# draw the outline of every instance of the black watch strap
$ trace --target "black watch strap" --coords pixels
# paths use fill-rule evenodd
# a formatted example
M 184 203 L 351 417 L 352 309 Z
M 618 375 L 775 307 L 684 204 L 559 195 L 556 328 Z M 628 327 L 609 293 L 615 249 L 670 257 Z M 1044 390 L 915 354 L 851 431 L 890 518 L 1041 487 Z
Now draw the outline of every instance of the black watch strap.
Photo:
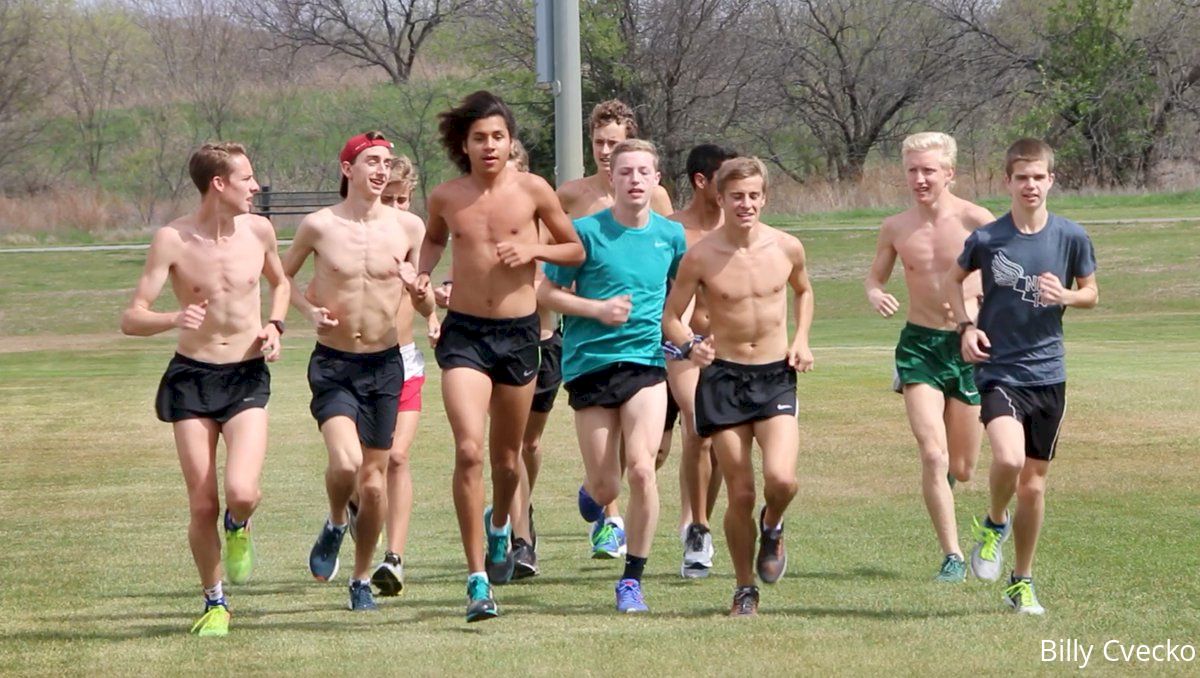
M 275 326 L 278 332 L 281 336 L 285 333 L 285 324 L 283 320 L 277 320 L 273 319 L 268 321 L 268 323 Z

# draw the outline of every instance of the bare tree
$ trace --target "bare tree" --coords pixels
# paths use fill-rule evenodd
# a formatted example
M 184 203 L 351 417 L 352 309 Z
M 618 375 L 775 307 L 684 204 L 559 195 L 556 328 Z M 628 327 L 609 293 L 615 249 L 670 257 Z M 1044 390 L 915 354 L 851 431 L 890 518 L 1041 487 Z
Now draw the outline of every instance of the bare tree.
M 232 0 L 129 0 L 136 10 L 135 19 L 153 44 L 155 56 L 149 67 L 158 74 L 157 91 L 170 93 L 171 98 L 188 102 L 216 138 L 224 138 L 226 126 L 234 114 L 240 95 L 252 86 L 269 84 L 285 75 L 288 65 L 265 53 L 260 44 L 265 37 L 239 23 Z
M 128 43 L 135 31 L 125 14 L 110 5 L 96 4 L 67 10 L 63 18 L 66 81 L 62 91 L 67 105 L 73 114 L 75 128 L 79 136 L 84 160 L 90 177 L 98 180 L 104 153 L 116 140 L 115 134 L 108 124 L 116 104 L 132 83 L 133 71 Z
M 1037 131 L 1062 150 L 1059 174 L 1066 183 L 1111 185 L 1132 182 L 1143 186 L 1152 183 L 1161 145 L 1177 112 L 1190 110 L 1200 93 L 1200 5 L 1193 0 L 1100 0 L 1084 3 L 1061 2 L 996 4 L 990 0 L 927 0 L 931 6 L 989 47 L 975 61 L 985 66 L 999 84 L 995 96 L 1008 98 L 1036 111 L 1041 122 Z
M 859 181 L 869 153 L 880 143 L 905 132 L 920 113 L 929 113 L 938 95 L 947 91 L 946 78 L 960 68 L 964 45 L 958 40 L 964 31 L 942 20 L 917 0 L 769 0 L 774 30 L 768 39 L 777 58 L 771 80 L 778 83 L 776 101 L 805 126 L 822 149 L 830 174 L 840 180 Z
M 286 45 L 295 48 L 316 47 L 349 57 L 364 66 L 383 69 L 393 83 L 398 85 L 408 81 L 421 47 L 439 26 L 458 17 L 480 0 L 269 0 L 262 2 L 245 3 L 245 13 L 254 24 L 274 35 Z
M 40 106 L 49 88 L 48 80 L 40 75 L 38 69 L 41 59 L 37 47 L 44 37 L 42 29 L 48 22 L 47 13 L 31 0 L 0 0 L 0 167 L 16 161 L 22 151 L 36 142 L 37 133 L 45 122 L 32 118 L 31 113 Z

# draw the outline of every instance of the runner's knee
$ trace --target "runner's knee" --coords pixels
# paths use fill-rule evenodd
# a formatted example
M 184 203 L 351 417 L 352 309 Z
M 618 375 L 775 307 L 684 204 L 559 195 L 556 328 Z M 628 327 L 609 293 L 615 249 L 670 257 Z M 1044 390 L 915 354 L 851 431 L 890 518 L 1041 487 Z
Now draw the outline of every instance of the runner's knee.
M 628 466 L 626 473 L 628 478 L 631 489 L 644 490 L 654 486 L 656 482 L 656 472 L 652 460 L 646 459 L 637 462 Z
M 230 511 L 243 515 L 252 511 L 257 505 L 261 499 L 261 490 L 257 484 L 243 481 L 231 481 L 226 483 L 226 504 Z

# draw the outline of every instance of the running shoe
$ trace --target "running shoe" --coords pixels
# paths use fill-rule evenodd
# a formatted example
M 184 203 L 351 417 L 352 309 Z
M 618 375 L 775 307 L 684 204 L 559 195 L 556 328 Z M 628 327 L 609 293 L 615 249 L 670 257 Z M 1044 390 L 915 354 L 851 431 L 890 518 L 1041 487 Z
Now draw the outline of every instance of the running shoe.
M 708 527 L 693 523 L 688 528 L 685 544 L 681 574 L 682 578 L 703 578 L 709 575 L 712 565 L 712 559 L 714 552 L 711 533 Z
M 387 551 L 383 560 L 372 573 L 371 582 L 379 591 L 379 595 L 385 597 L 399 596 L 404 591 L 404 573 L 403 566 L 400 556 L 393 552 Z
M 648 608 L 645 603 L 639 580 L 633 579 L 622 579 L 617 582 L 615 589 L 617 611 L 624 613 L 633 613 L 648 612 Z
M 782 523 L 778 529 L 768 529 L 762 524 L 766 509 L 765 505 L 759 515 L 760 537 L 760 542 L 756 560 L 756 571 L 759 577 L 764 583 L 771 584 L 775 583 L 786 573 L 787 565 L 787 555 L 783 540 L 783 528 Z
M 935 578 L 936 581 L 950 583 L 959 583 L 965 581 L 966 575 L 966 564 L 963 558 L 957 554 L 947 554 L 944 559 L 939 571 Z
M 346 528 L 336 528 L 327 519 L 310 552 L 309 561 L 309 569 L 314 578 L 320 581 L 331 581 L 336 575 L 339 568 L 339 554 L 342 542 L 346 533 Z
M 1017 614 L 1045 615 L 1045 610 L 1038 601 L 1034 590 L 1032 580 L 1026 579 L 1013 580 L 1004 590 L 1004 600 Z
M 521 579 L 536 576 L 539 571 L 536 553 L 531 544 L 519 537 L 513 539 L 512 559 L 514 564 L 512 579 Z
M 349 609 L 356 612 L 367 611 L 373 611 L 378 609 L 369 583 L 356 581 L 352 580 L 349 586 Z
M 578 494 L 578 506 L 581 517 L 588 523 L 594 523 L 604 518 L 604 507 L 595 501 L 588 493 L 585 488 L 581 484 Z
M 248 521 L 241 528 L 225 530 L 225 551 L 224 564 L 226 576 L 231 584 L 243 584 L 248 581 L 253 570 L 254 560 L 254 551 L 250 533 L 250 522 Z
M 757 616 L 757 612 L 759 603 L 759 591 L 757 586 L 739 586 L 735 590 L 729 616 L 734 617 L 748 617 Z
M 514 570 L 514 564 L 510 547 L 510 538 L 511 526 L 507 525 L 498 533 L 494 531 L 492 520 L 493 509 L 489 506 L 484 512 L 485 534 L 486 546 L 485 569 L 491 582 L 498 584 L 506 583 L 512 579 Z
M 227 607 L 222 604 L 207 606 L 204 613 L 195 623 L 189 633 L 202 637 L 222 637 L 228 635 L 228 628 L 231 615 Z
M 985 518 L 985 522 L 981 523 L 978 518 L 973 518 L 972 532 L 976 542 L 971 554 L 970 570 L 976 578 L 987 581 L 995 581 L 1000 577 L 1003 560 L 1001 545 L 1007 540 L 1011 530 L 1011 517 L 1003 526 L 995 527 L 990 525 L 990 520 Z
M 592 559 L 619 559 L 623 553 L 624 531 L 608 520 L 599 520 L 593 526 L 591 537 Z
M 499 617 L 498 606 L 492 595 L 492 587 L 486 578 L 481 577 L 469 577 L 467 584 L 467 604 L 466 619 L 467 623 L 482 621 Z

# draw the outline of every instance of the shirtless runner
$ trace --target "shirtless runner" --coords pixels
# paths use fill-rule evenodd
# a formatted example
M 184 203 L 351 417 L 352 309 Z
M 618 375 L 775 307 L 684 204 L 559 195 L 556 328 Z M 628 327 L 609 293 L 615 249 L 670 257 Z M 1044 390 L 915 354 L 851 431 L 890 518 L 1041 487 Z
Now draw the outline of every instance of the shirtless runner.
M 189 172 L 202 197 L 199 210 L 175 220 L 155 232 L 141 277 L 120 324 L 124 335 L 149 336 L 179 328 L 176 353 L 163 376 L 155 402 L 158 419 L 172 423 L 177 452 L 188 493 L 189 515 L 188 539 L 204 591 L 205 612 L 191 629 L 198 636 L 227 636 L 230 614 L 221 579 L 221 543 L 216 527 L 219 516 L 216 451 L 218 437 L 224 437 L 226 446 L 224 527 L 226 536 L 225 573 L 231 584 L 245 583 L 253 567 L 249 520 L 261 498 L 260 480 L 267 444 L 270 375 L 265 362 L 278 360 L 290 286 L 277 253 L 275 231 L 267 219 L 248 214 L 259 188 L 244 147 L 235 143 L 204 144 L 189 160 Z M 157 312 L 150 309 L 168 279 L 182 311 Z M 260 278 L 265 276 L 273 289 L 268 323 L 261 322 Z
M 312 396 L 310 408 L 322 434 L 329 455 L 325 478 L 330 512 L 309 554 L 309 569 L 316 580 L 331 581 L 339 570 L 339 551 L 350 520 L 348 505 L 353 493 L 358 497 L 354 570 L 349 585 L 350 609 L 357 611 L 377 610 L 369 580 L 376 543 L 386 514 L 385 479 L 396 427 L 399 399 L 405 377 L 395 321 L 405 285 L 415 280 L 415 247 L 409 235 L 417 217 L 380 203 L 393 164 L 392 145 L 377 131 L 350 137 L 340 153 L 342 202 L 304 217 L 284 258 L 284 270 L 292 281 L 310 254 L 315 258 L 313 276 L 305 291 L 293 283 L 291 302 L 316 328 L 317 342 L 309 362 L 308 379 Z
M 442 371 L 443 399 L 455 441 L 455 468 L 451 487 L 468 568 L 466 620 L 471 623 L 499 616 L 491 585 L 511 579 L 514 565 L 510 548 L 510 505 L 519 482 L 517 466 L 538 372 L 539 321 L 534 283 L 537 260 L 575 266 L 583 261 L 584 250 L 550 186 L 541 177 L 507 167 L 517 126 L 510 110 L 498 96 L 480 90 L 439 116 L 442 144 L 463 175 L 438 186 L 428 198 L 428 230 L 422 244 L 417 289 L 423 293 L 430 289 L 430 276 L 451 237 L 455 289 L 434 355 Z M 491 414 L 489 445 L 493 491 L 493 505 L 485 510 L 482 471 L 487 414 Z M 539 243 L 537 220 L 547 227 L 553 244 Z
M 708 520 L 720 486 L 720 474 L 713 473 L 711 440 L 696 435 L 694 420 L 695 391 L 700 369 L 690 360 L 682 359 L 674 344 L 664 340 L 664 349 L 668 354 L 667 370 L 669 389 L 683 422 L 683 437 L 680 464 L 681 511 L 681 534 L 684 544 L 684 553 L 680 573 L 685 578 L 705 578 L 711 570 L 714 551 Z M 686 206 L 668 218 L 683 225 L 687 244 L 690 248 L 724 224 L 724 212 L 719 203 L 714 178 L 722 163 L 737 156 L 736 152 L 714 144 L 700 144 L 690 151 L 685 166 L 692 188 L 692 197 Z M 695 336 L 702 338 L 709 333 L 709 319 L 703 295 L 698 293 L 684 318 Z
M 422 406 L 422 392 L 425 381 L 425 359 L 414 340 L 414 320 L 417 312 L 425 319 L 428 339 L 435 345 L 440 329 L 440 322 L 436 315 L 433 300 L 429 295 L 419 299 L 405 291 L 396 316 L 396 332 L 404 367 L 404 380 L 399 399 L 395 433 L 386 472 L 387 502 L 387 517 L 385 523 L 386 548 L 383 560 L 377 565 L 370 580 L 379 590 L 381 596 L 398 596 L 404 589 L 404 556 L 413 502 L 412 480 L 409 459 L 410 448 L 414 440 Z M 410 210 L 412 192 L 417 180 L 416 170 L 408 158 L 402 155 L 395 157 L 390 179 L 380 198 L 381 203 L 405 212 Z M 420 219 L 410 220 L 403 221 L 411 243 L 420 243 L 424 236 L 424 226 Z
M 783 543 L 783 515 L 798 489 L 796 474 L 798 447 L 796 373 L 811 371 L 814 359 L 807 343 L 813 314 L 813 299 L 803 247 L 798 239 L 759 222 L 766 199 L 767 171 L 758 158 L 738 158 L 724 162 L 717 175 L 717 186 L 725 216 L 723 227 L 691 248 L 684 257 L 663 316 L 663 333 L 702 368 L 696 392 L 696 424 L 698 435 L 711 437 L 726 484 L 728 501 L 724 527 L 737 582 L 730 615 L 754 616 L 760 600 L 754 573 L 765 583 L 775 583 L 786 572 L 787 558 Z M 711 333 L 698 343 L 682 319 L 689 302 L 699 289 L 706 296 Z M 754 520 L 756 490 L 751 451 L 755 440 L 761 449 L 766 504 Z M 792 309 L 796 324 L 795 338 L 788 343 L 787 289 L 790 285 L 794 293 Z M 761 534 L 758 555 L 754 556 L 755 533 Z
M 945 310 L 944 276 L 951 270 L 969 234 L 994 219 L 988 210 L 951 194 L 957 148 L 953 138 L 943 133 L 927 132 L 907 136 L 902 145 L 903 162 L 914 205 L 904 212 L 885 219 L 879 233 L 875 257 L 865 281 L 867 300 L 885 319 L 900 309 L 896 298 L 884 290 L 898 256 L 901 261 L 909 298 L 907 320 L 895 352 L 896 390 L 903 394 L 910 426 L 918 445 L 922 469 L 921 484 L 923 497 L 944 555 L 935 580 L 954 583 L 965 580 L 966 566 L 958 540 L 952 482 L 970 480 L 975 469 L 982 433 L 979 417 L 980 398 L 971 365 L 961 358 L 955 318 Z M 966 279 L 970 317 L 962 320 L 973 320 L 981 285 L 978 272 Z

